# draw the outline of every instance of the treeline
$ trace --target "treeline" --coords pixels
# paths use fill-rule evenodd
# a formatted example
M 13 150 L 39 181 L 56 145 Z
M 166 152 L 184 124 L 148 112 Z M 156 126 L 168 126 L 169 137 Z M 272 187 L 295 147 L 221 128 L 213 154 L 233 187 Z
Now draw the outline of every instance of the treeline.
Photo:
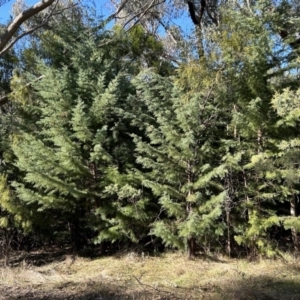
M 197 28 L 177 44 L 171 55 L 162 39 L 146 31 L 142 25 L 136 25 L 126 31 L 118 24 L 111 28 L 80 8 L 74 7 L 58 17 L 52 27 L 41 30 L 0 58 L 1 92 L 9 96 L 9 101 L 0 107 L 0 221 L 1 245 L 4 255 L 11 249 L 26 249 L 48 245 L 71 246 L 77 251 L 92 245 L 111 248 L 127 245 L 137 245 L 154 249 L 164 247 L 186 250 L 191 258 L 198 252 L 222 252 L 231 255 L 260 255 L 275 256 L 284 251 L 298 251 L 300 175 L 300 121 L 299 54 L 296 39 L 300 22 L 295 6 L 286 2 L 279 4 L 275 10 L 267 0 L 256 2 L 251 11 L 230 2 L 220 6 L 220 22 L 201 29 Z M 280 33 L 288 28 L 290 35 L 282 39 Z

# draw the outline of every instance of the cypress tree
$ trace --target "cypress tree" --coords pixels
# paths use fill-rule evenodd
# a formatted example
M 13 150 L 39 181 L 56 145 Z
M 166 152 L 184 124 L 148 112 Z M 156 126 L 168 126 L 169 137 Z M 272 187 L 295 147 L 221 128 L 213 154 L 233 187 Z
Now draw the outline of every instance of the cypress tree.
M 147 71 L 141 75 L 135 82 L 138 93 L 137 100 L 147 106 L 147 111 L 142 115 L 136 117 L 135 122 L 140 122 L 146 133 L 146 138 L 134 134 L 136 146 L 137 160 L 145 169 L 141 174 L 143 185 L 152 190 L 154 196 L 157 197 L 160 208 L 160 212 L 152 226 L 151 234 L 160 237 L 167 246 L 187 249 L 189 257 L 194 257 L 197 246 L 208 247 L 210 243 L 217 241 L 219 236 L 223 234 L 224 224 L 221 217 L 226 196 L 226 192 L 220 183 L 220 179 L 226 175 L 226 169 L 217 158 L 220 145 L 220 138 L 217 131 L 219 123 L 219 111 L 210 90 L 202 90 L 187 97 L 186 92 L 171 80 Z
M 75 249 L 79 249 L 92 239 L 96 244 L 106 240 L 113 241 L 123 239 L 138 241 L 146 227 L 145 220 L 149 217 L 145 212 L 148 200 L 137 186 L 138 179 L 126 172 L 131 162 L 130 156 L 132 140 L 126 131 L 129 126 L 122 116 L 122 108 L 126 107 L 126 97 L 134 91 L 129 74 L 122 72 L 121 57 L 115 59 L 105 47 L 99 48 L 98 44 L 108 35 L 100 31 L 87 30 L 78 33 L 78 37 L 84 39 L 84 43 L 79 42 L 65 45 L 68 50 L 68 59 L 66 65 L 59 64 L 49 65 L 47 61 L 40 61 L 34 73 L 23 73 L 21 78 L 14 76 L 12 97 L 19 102 L 19 129 L 12 147 L 15 158 L 15 165 L 23 175 L 11 184 L 18 198 L 27 205 L 36 205 L 38 210 L 49 216 L 53 223 L 58 217 L 60 226 L 57 230 L 61 232 L 69 230 L 71 240 Z M 32 82 L 30 84 L 22 85 L 22 81 Z
M 281 91 L 287 84 L 292 87 L 296 84 L 290 76 L 285 76 L 284 72 L 293 69 L 295 64 L 288 48 L 291 44 L 288 39 L 275 43 L 281 30 L 289 23 L 298 22 L 293 17 L 290 5 L 280 5 L 274 10 L 269 9 L 270 1 L 260 1 L 255 4 L 255 14 L 250 11 L 233 10 L 228 7 L 223 11 L 224 17 L 222 24 L 222 35 L 216 35 L 226 70 L 224 76 L 227 82 L 227 95 L 226 100 L 232 108 L 231 121 L 228 125 L 229 132 L 227 144 L 230 148 L 230 152 L 226 156 L 238 158 L 238 163 L 233 165 L 232 181 L 238 188 L 231 185 L 235 192 L 235 201 L 233 213 L 235 220 L 235 240 L 244 246 L 254 255 L 258 252 L 269 255 L 274 255 L 275 244 L 273 238 L 274 228 L 281 226 L 281 211 L 282 203 L 288 201 L 286 191 L 285 176 L 282 172 L 278 158 L 284 154 L 277 148 L 284 133 L 278 128 L 278 118 L 271 105 L 275 91 Z M 291 31 L 295 30 L 293 25 Z M 293 49 L 292 54 L 297 50 Z M 280 172 L 283 176 L 280 179 Z

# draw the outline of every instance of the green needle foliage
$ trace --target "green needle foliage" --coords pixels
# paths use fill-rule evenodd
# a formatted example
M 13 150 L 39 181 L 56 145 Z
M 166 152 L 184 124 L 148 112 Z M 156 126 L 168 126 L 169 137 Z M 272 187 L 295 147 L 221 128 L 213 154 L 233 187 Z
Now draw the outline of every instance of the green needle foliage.
M 99 49 L 98 44 L 106 36 L 106 32 L 92 33 L 84 30 L 78 36 L 85 36 L 85 43 L 77 43 L 68 48 L 68 65 L 49 65 L 42 61 L 36 65 L 39 79 L 35 80 L 36 74 L 24 73 L 22 77 L 31 81 L 30 93 L 24 93 L 24 88 L 16 75 L 13 82 L 13 98 L 20 103 L 20 112 L 19 129 L 12 147 L 15 157 L 15 165 L 24 176 L 11 184 L 17 197 L 26 205 L 36 204 L 38 212 L 52 212 L 51 218 L 53 223 L 59 222 L 61 227 L 70 232 L 71 240 L 76 249 L 82 248 L 91 239 L 98 243 L 107 240 L 112 241 L 127 239 L 137 242 L 146 227 L 145 220 L 150 217 L 145 212 L 148 200 L 137 186 L 138 180 L 132 175 L 128 175 L 126 170 L 131 165 L 130 154 L 133 142 L 127 132 L 129 126 L 120 113 L 126 104 L 127 96 L 134 92 L 129 74 L 123 72 L 120 63 L 123 57 L 115 58 L 110 55 L 105 47 Z
M 196 243 L 205 248 L 207 239 L 210 243 L 217 240 L 219 236 L 223 234 L 224 225 L 221 219 L 222 211 L 227 194 L 219 180 L 226 175 L 226 167 L 214 158 L 219 154 L 220 138 L 216 129 L 219 124 L 219 111 L 209 89 L 195 92 L 190 97 L 186 97 L 186 92 L 170 79 L 161 77 L 151 72 L 144 72 L 135 81 L 138 94 L 137 101 L 147 106 L 147 112 L 135 122 L 144 119 L 141 124 L 146 132 L 146 137 L 134 135 L 136 145 L 137 161 L 142 165 L 144 170 L 141 174 L 143 185 L 151 189 L 160 206 L 160 213 L 152 226 L 151 234 L 160 237 L 167 246 L 179 248 L 186 247 L 190 256 L 195 256 Z
M 162 15 L 151 10 L 125 24 L 121 18 L 107 31 L 104 23 L 93 19 L 89 13 L 78 7 L 54 18 L 51 22 L 58 25 L 40 30 L 24 45 L 0 61 L 1 91 L 9 92 L 9 102 L 0 108 L 0 222 L 1 232 L 28 232 L 54 243 L 71 244 L 78 249 L 91 242 L 107 245 L 117 241 L 122 245 L 133 242 L 143 246 L 159 241 L 170 247 L 186 250 L 191 258 L 199 251 L 226 251 L 228 255 L 244 253 L 252 257 L 259 255 L 273 256 L 283 249 L 299 249 L 300 180 L 299 163 L 299 69 L 300 29 L 299 8 L 296 2 L 274 2 L 261 0 L 244 4 L 231 1 L 215 7 L 204 7 L 202 26 L 184 35 L 168 22 L 156 22 Z M 161 37 L 157 26 L 163 26 L 167 34 Z

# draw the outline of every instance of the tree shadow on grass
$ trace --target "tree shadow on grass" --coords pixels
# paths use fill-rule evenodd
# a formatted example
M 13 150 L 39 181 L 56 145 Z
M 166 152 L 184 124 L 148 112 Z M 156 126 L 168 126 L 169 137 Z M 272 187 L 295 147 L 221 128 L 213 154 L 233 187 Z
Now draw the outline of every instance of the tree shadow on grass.
M 220 289 L 220 298 L 215 298 L 218 299 L 249 300 L 254 300 L 258 299 L 263 300 L 293 300 L 300 299 L 300 284 L 297 280 L 289 279 L 276 278 L 269 276 L 255 276 L 251 277 L 245 278 L 229 283 L 221 288 Z
M 13 268 L 18 267 L 23 264 L 34 266 L 38 267 L 53 263 L 53 262 L 58 261 L 63 261 L 65 258 L 70 252 L 70 251 L 62 249 L 61 250 L 51 251 L 36 251 L 27 253 L 27 252 L 13 252 L 9 260 L 9 267 Z
M 39 267 L 43 266 L 59 261 L 63 261 L 67 256 L 75 258 L 78 257 L 89 258 L 93 259 L 101 257 L 103 254 L 97 249 L 92 250 L 88 249 L 77 253 L 66 247 L 67 248 L 51 248 L 38 250 L 30 252 L 18 251 L 12 251 L 10 256 L 8 265 L 12 268 L 18 267 L 23 264 L 29 265 L 35 267 Z M 4 261 L 2 258 L 2 265 Z M 1 260 L 0 263 L 1 266 Z
M 186 300 L 206 299 L 211 300 L 254 300 L 258 299 L 263 300 L 295 300 L 300 299 L 300 283 L 299 276 L 300 270 L 297 265 L 288 264 L 284 267 L 279 267 L 277 272 L 275 272 L 270 275 L 253 275 L 244 273 L 239 271 L 231 273 L 226 271 L 217 282 L 216 278 L 212 278 L 211 283 L 201 284 L 201 278 L 199 278 L 199 285 L 186 288 L 179 286 L 175 288 L 157 287 L 145 284 L 133 276 L 133 281 L 122 282 L 115 280 L 95 279 L 82 278 L 76 282 L 62 282 L 53 286 L 53 288 L 46 287 L 47 281 L 38 285 L 30 285 L 26 287 L 2 287 L 0 282 L 0 300 L 23 300 L 27 299 L 38 300 L 69 300 L 73 299 L 80 300 L 116 300 L 123 299 L 156 300 L 160 299 L 171 300 L 179 299 Z M 34 254 L 28 262 L 33 263 L 35 258 L 38 261 L 44 260 L 44 264 L 50 263 L 54 260 L 64 260 L 66 253 L 56 253 L 49 253 L 46 257 L 37 255 L 40 253 Z
M 1 291 L 0 300 L 23 300 L 27 299 L 36 300 L 112 300 L 130 299 L 135 300 L 171 300 L 180 299 L 185 300 L 190 299 L 227 300 L 293 300 L 300 299 L 300 282 L 290 279 L 283 280 L 265 276 L 258 276 L 256 277 L 243 278 L 239 280 L 224 282 L 219 286 L 215 284 L 207 284 L 206 286 L 186 288 L 175 288 L 166 290 L 165 288 L 157 289 L 147 286 L 138 288 L 137 286 L 118 286 L 113 284 L 105 285 L 94 284 L 87 285 L 83 288 L 79 288 L 74 283 L 67 285 L 65 284 L 47 292 L 37 288 L 18 290 L 12 288 Z
M 120 287 L 116 287 L 110 286 L 111 287 L 93 288 L 89 288 L 85 290 L 75 291 L 69 289 L 63 290 L 56 289 L 51 291 L 44 291 L 36 289 L 8 290 L 2 293 L 2 298 L 0 295 L 0 300 L 28 300 L 26 299 L 35 300 L 93 300 L 126 300 L 124 299 L 133 300 L 160 300 L 191 299 L 184 297 L 177 297 L 175 294 L 157 290 L 157 291 L 138 290 L 132 291 L 124 289 L 120 289 Z

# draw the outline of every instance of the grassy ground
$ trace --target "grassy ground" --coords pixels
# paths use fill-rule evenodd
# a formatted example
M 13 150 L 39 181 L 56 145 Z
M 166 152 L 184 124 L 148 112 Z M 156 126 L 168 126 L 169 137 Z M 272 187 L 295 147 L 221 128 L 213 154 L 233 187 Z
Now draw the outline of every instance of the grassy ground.
M 200 258 L 193 260 L 188 260 L 185 256 L 178 253 L 168 253 L 159 257 L 152 257 L 130 253 L 119 256 L 90 259 L 50 253 L 34 253 L 11 260 L 12 266 L 8 268 L 0 267 L 0 299 L 45 299 L 58 300 L 62 299 L 95 300 L 134 299 L 138 300 L 149 299 L 234 299 L 238 300 L 247 299 L 300 299 L 300 262 L 293 258 L 274 260 L 263 260 L 254 263 L 249 261 L 224 258 L 213 259 L 209 258 Z

